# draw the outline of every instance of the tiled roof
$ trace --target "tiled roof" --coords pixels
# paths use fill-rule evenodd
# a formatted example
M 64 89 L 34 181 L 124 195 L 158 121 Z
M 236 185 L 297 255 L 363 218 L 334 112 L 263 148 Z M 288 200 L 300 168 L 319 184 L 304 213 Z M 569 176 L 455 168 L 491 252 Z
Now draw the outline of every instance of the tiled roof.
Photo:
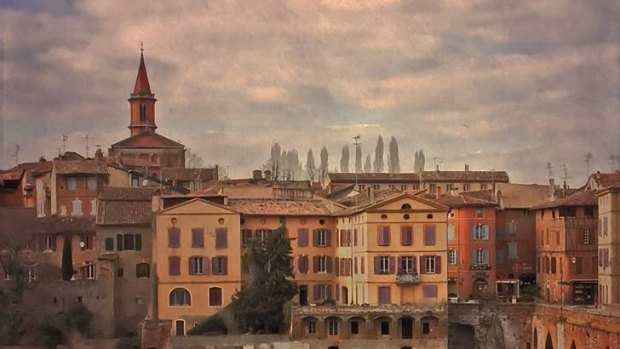
M 549 186 L 533 184 L 521 184 L 497 183 L 496 188 L 499 204 L 504 208 L 529 208 L 546 202 L 549 198 Z
M 62 234 L 85 233 L 96 233 L 95 224 L 95 219 L 88 217 L 62 217 L 54 215 L 54 216 L 45 217 L 38 219 L 44 228 L 42 232 L 48 234 Z
M 478 206 L 495 206 L 497 205 L 490 190 L 485 191 L 470 192 L 460 193 L 456 195 L 444 194 L 439 198 L 433 201 L 437 202 L 446 206 L 455 208 L 458 207 L 465 207 L 470 206 L 474 207 Z
M 161 177 L 166 180 L 192 181 L 197 180 L 202 182 L 207 181 L 213 181 L 218 179 L 217 167 L 209 168 L 188 168 L 170 167 L 162 168 L 161 173 Z
M 139 134 L 130 137 L 120 141 L 110 146 L 112 149 L 117 148 L 170 148 L 183 149 L 184 145 L 163 136 L 155 132 L 150 129 L 146 129 L 145 131 Z
M 592 175 L 592 176 L 598 184 L 599 188 L 603 188 L 608 187 L 616 183 L 620 182 L 620 172 L 616 172 L 614 173 L 596 173 Z
M 537 209 L 557 207 L 576 206 L 596 206 L 598 203 L 595 190 L 582 189 L 571 194 L 565 197 L 552 201 L 547 202 L 536 206 L 532 207 L 532 209 Z
M 228 206 L 232 209 L 248 215 L 267 215 L 290 216 L 308 215 L 315 216 L 324 216 L 331 215 L 336 207 L 329 207 L 330 203 L 323 200 L 296 200 L 274 199 L 229 199 Z
M 98 160 L 94 159 L 86 159 L 84 160 L 72 160 L 66 161 L 58 160 L 54 160 L 54 166 L 57 174 L 62 174 L 60 175 L 69 174 L 107 174 L 107 165 L 105 161 Z
M 489 182 L 509 182 L 509 177 L 506 171 L 425 171 L 421 173 L 422 181 L 445 182 L 463 182 L 467 181 L 474 182 L 478 181 Z M 371 182 L 377 183 L 384 182 L 420 182 L 420 173 L 328 173 L 329 178 L 331 183 L 344 182 L 350 183 L 353 182 L 362 182 L 366 183 Z
M 97 216 L 97 225 L 142 225 L 151 223 L 152 215 L 152 196 L 159 191 L 154 188 L 138 188 L 116 187 L 104 187 L 101 191 L 98 197 Z

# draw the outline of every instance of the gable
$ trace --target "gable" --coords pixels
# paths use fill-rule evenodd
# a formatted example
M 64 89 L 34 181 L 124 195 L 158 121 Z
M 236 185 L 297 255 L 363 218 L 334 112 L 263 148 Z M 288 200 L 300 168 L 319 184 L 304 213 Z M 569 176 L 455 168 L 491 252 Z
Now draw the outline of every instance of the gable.
M 185 214 L 239 214 L 238 212 L 230 209 L 202 199 L 196 198 L 197 199 L 190 200 L 171 207 L 160 211 L 158 214 L 168 214 L 172 215 Z
M 395 198 L 387 200 L 383 202 L 379 202 L 368 209 L 368 211 L 372 211 L 395 210 L 402 210 L 402 206 L 406 204 L 410 205 L 412 210 L 427 211 L 434 211 L 439 210 L 444 211 L 448 211 L 448 208 L 440 204 L 427 200 L 418 197 L 413 195 L 406 194 L 402 194 Z

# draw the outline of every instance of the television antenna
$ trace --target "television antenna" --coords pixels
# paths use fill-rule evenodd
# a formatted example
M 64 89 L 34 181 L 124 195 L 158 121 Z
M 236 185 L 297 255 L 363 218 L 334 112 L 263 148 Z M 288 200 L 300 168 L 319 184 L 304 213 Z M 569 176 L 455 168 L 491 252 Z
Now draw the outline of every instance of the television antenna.
M 593 157 L 593 154 L 589 152 L 586 154 L 585 155 L 584 161 L 586 164 L 586 168 L 587 172 L 586 173 L 586 177 L 589 177 L 590 175 L 590 163 Z

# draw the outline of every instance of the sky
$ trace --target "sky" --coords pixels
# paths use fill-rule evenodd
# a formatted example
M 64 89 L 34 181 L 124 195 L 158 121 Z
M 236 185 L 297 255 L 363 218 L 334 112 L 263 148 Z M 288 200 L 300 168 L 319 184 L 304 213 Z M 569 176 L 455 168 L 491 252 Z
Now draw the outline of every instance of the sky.
M 61 148 L 63 135 L 68 136 L 65 149 L 85 153 L 88 134 L 91 157 L 98 144 L 105 151 L 110 145 L 129 136 L 129 94 L 133 91 L 142 40 L 151 88 L 157 99 L 156 116 L 158 132 L 185 145 L 207 163 L 229 167 L 232 177 L 248 177 L 268 160 L 270 145 L 277 141 L 284 149 L 297 149 L 303 164 L 309 147 L 317 158 L 323 144 L 329 149 L 331 169 L 338 167 L 342 148 L 360 134 L 364 156 L 373 154 L 378 136 L 397 138 L 402 172 L 413 171 L 414 151 L 424 149 L 427 169 L 460 170 L 468 163 L 472 170 L 506 170 L 514 183 L 546 183 L 549 162 L 556 182 L 562 181 L 564 164 L 572 187 L 586 183 L 586 153 L 593 154 L 588 169 L 609 172 L 611 155 L 620 157 L 620 2 L 615 0 L 418 0 L 196 1 L 1 0 L 0 9 L 0 169 L 15 165 L 15 146 L 19 146 L 18 161 L 36 161 L 41 155 L 51 160 Z

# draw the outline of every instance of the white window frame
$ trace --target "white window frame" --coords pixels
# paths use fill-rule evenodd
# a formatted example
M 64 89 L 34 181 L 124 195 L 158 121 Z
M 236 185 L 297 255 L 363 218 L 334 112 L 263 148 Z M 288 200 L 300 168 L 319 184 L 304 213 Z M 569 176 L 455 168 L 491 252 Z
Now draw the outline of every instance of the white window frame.
M 49 251 L 53 251 L 53 245 L 55 241 L 54 236 L 50 235 L 49 235 L 45 237 L 45 247 L 44 251 L 51 252 Z
M 454 249 L 449 249 L 448 252 L 448 263 L 454 265 L 458 264 L 457 263 L 457 251 Z
M 71 216 L 78 217 L 84 216 L 83 215 L 83 209 L 82 200 L 76 197 L 73 201 L 72 199 L 72 209 Z
M 324 256 L 319 256 L 318 259 L 317 271 L 320 272 L 327 272 L 327 256 L 326 256 L 322 255 Z
M 192 275 L 204 275 L 205 272 L 204 267 L 204 257 L 196 256 L 192 256 L 194 257 L 190 257 L 190 267 L 192 270 Z
M 425 273 L 429 274 L 433 274 L 436 273 L 436 257 L 434 256 L 426 256 L 425 260 L 425 264 L 424 269 L 425 267 Z
M 414 272 L 413 264 L 414 256 L 402 256 L 401 259 L 401 271 L 399 271 L 403 274 L 413 274 Z
M 85 280 L 86 279 L 89 280 L 95 280 L 96 278 L 96 267 L 95 263 L 91 263 L 93 262 L 89 263 L 83 267 Z
M 475 255 L 475 259 L 474 263 L 477 265 L 486 265 L 487 263 L 486 259 L 485 258 L 485 250 L 481 248 L 479 248 L 478 250 L 477 248 Z
M 382 274 L 388 274 L 390 265 L 389 264 L 389 256 L 379 256 L 379 272 Z
M 317 245 L 323 247 L 328 246 L 327 235 L 327 230 L 323 229 L 321 229 L 317 231 Z
M 328 335 L 334 336 L 338 335 L 339 331 L 339 327 L 338 320 L 334 319 L 329 319 L 328 322 Z
M 317 328 L 317 320 L 313 320 L 308 320 L 307 323 L 307 334 L 316 334 Z

